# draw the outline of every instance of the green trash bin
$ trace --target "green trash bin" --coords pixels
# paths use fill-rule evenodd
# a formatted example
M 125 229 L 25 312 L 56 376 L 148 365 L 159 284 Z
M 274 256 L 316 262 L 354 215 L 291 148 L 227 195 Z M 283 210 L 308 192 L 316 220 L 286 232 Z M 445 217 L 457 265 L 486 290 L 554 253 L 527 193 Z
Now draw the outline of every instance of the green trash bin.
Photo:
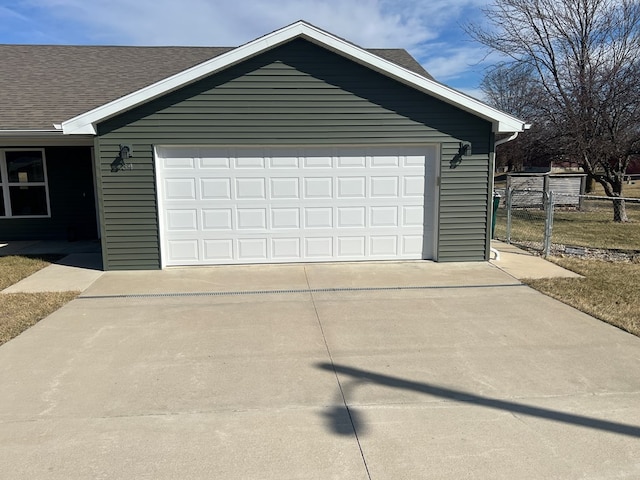
M 495 234 L 496 218 L 501 198 L 501 195 L 497 192 L 494 191 L 493 196 L 493 208 L 491 236 L 492 240 L 494 238 Z

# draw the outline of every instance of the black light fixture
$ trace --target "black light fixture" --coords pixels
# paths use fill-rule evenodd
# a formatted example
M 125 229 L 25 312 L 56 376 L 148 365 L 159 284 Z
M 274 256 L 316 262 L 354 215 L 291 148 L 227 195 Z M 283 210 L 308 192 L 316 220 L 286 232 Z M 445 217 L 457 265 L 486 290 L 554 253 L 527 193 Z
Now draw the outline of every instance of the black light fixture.
M 450 161 L 450 168 L 453 169 L 457 168 L 462 162 L 463 157 L 471 156 L 472 154 L 471 142 L 459 142 L 459 147 L 458 152 Z
M 122 144 L 120 146 L 119 144 L 120 153 L 119 151 L 119 156 L 122 160 L 126 160 L 132 156 L 133 151 L 130 145 Z
M 119 144 L 119 151 L 118 155 L 111 164 L 111 172 L 117 172 L 123 170 L 132 170 L 134 165 L 130 163 L 126 163 L 125 159 L 126 160 L 132 157 L 133 150 L 131 145 Z

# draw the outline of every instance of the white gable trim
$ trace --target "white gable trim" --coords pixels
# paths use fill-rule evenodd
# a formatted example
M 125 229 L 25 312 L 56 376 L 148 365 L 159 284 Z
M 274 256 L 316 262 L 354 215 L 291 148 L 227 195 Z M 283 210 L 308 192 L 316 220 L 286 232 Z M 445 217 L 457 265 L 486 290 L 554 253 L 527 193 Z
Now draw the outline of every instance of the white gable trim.
M 475 99 L 368 52 L 348 42 L 304 22 L 300 21 L 271 33 L 151 85 L 61 123 L 64 134 L 97 134 L 96 125 L 102 121 L 220 71 L 287 42 L 295 38 L 301 37 L 419 90 L 480 117 L 492 122 L 494 132 L 499 133 L 522 131 L 527 127 L 524 122 Z

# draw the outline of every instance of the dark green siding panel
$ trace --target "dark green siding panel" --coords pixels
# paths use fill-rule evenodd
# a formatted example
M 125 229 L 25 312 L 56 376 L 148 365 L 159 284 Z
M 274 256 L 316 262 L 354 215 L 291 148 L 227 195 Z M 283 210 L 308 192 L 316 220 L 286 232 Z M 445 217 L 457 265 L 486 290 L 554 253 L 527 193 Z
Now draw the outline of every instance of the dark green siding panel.
M 451 142 L 442 145 L 440 199 L 439 210 L 438 261 L 444 262 L 453 261 L 482 261 L 487 259 L 488 241 L 489 203 L 488 203 L 492 166 L 490 161 L 492 148 L 490 125 L 486 124 L 482 138 L 485 148 L 477 148 L 475 143 L 472 143 L 472 156 L 462 157 L 458 156 L 459 142 Z
M 467 211 L 468 218 L 486 226 L 486 185 L 491 125 L 485 121 L 308 42 L 298 39 L 110 119 L 98 125 L 97 155 L 99 160 L 101 194 L 104 210 L 102 221 L 105 233 L 105 268 L 160 268 L 153 148 L 158 145 L 213 145 L 276 146 L 299 145 L 406 145 L 431 143 L 442 144 L 442 177 L 443 193 L 439 202 L 444 208 L 440 215 L 444 222 L 439 232 L 439 242 L 445 248 L 452 235 L 450 224 L 465 205 L 459 201 L 471 198 L 483 207 Z M 123 142 L 133 147 L 132 170 L 112 172 L 111 167 Z M 475 259 L 484 259 L 485 232 L 474 231 L 468 245 Z M 459 141 L 472 141 L 474 157 L 466 158 L 453 169 Z M 131 226 L 138 223 L 145 236 L 135 236 Z M 448 249 L 438 249 L 444 260 L 452 257 Z M 121 250 L 124 237 L 128 243 L 128 251 Z M 135 257 L 138 251 L 145 252 L 144 257 Z
M 45 147 L 45 154 L 51 214 L 51 218 L 42 218 L 0 219 L 0 240 L 63 239 L 73 240 L 80 239 L 97 239 L 96 208 L 94 190 L 91 151 L 89 147 Z

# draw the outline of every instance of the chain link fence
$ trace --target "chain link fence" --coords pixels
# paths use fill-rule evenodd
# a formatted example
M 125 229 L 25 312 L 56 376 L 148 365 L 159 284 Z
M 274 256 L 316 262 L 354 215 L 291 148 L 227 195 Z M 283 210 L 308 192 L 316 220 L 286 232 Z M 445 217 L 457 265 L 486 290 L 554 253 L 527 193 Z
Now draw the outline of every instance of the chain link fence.
M 626 252 L 632 256 L 640 254 L 640 198 L 619 198 L 546 192 L 541 190 L 508 188 L 496 190 L 497 206 L 493 238 L 545 255 L 564 253 L 582 255 L 588 250 L 600 250 Z M 626 218 L 625 222 L 615 221 Z

